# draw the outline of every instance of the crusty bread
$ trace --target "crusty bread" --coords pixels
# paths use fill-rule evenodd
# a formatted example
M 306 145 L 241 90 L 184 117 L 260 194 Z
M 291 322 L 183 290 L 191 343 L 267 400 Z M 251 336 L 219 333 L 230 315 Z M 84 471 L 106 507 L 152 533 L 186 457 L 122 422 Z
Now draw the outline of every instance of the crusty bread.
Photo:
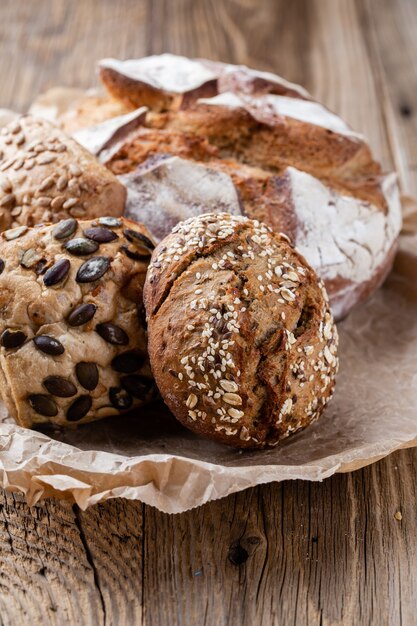
M 339 320 L 379 286 L 391 268 L 401 225 L 401 211 L 396 175 L 383 175 L 364 137 L 352 130 L 342 119 L 314 100 L 304 89 L 270 73 L 201 59 L 188 59 L 170 54 L 127 61 L 105 60 L 100 63 L 101 78 L 112 97 L 98 106 L 109 117 L 110 103 L 117 99 L 125 113 L 135 106 L 146 105 L 149 109 L 142 127 L 127 135 L 123 142 L 114 141 L 100 156 L 109 169 L 121 176 L 128 189 L 127 215 L 148 224 L 152 230 L 157 215 L 159 229 L 153 233 L 159 238 L 167 234 L 175 221 L 202 212 L 203 188 L 190 183 L 202 180 L 202 167 L 206 172 L 204 191 L 207 196 L 210 211 L 220 212 L 225 209 L 220 179 L 227 190 L 232 186 L 236 189 L 234 205 L 227 201 L 233 213 L 239 212 L 265 222 L 278 232 L 284 230 L 325 282 L 334 315 Z M 183 209 L 179 210 L 181 178 L 175 179 L 175 172 L 183 173 L 188 161 L 195 161 L 200 167 L 190 164 L 187 186 L 181 195 Z M 122 130 L 125 123 L 123 115 L 113 120 Z M 85 101 L 85 109 L 97 110 L 97 103 Z M 185 163 L 177 159 L 163 161 L 166 155 L 180 157 Z M 85 125 L 85 113 L 78 118 L 81 126 Z M 160 182 L 149 186 L 150 177 Z
M 148 321 L 149 353 L 153 373 L 163 398 L 176 417 L 189 429 L 218 441 L 240 448 L 271 446 L 317 419 L 332 394 L 337 366 L 337 331 L 328 307 L 327 295 L 322 283 L 300 254 L 296 252 L 285 236 L 276 234 L 260 222 L 226 214 L 207 214 L 181 223 L 158 245 L 153 254 L 144 289 L 144 298 Z
M 0 358 L 1 395 L 10 413 L 22 427 L 30 427 L 34 424 L 50 422 L 62 425 L 88 422 L 138 407 L 152 398 L 155 390 L 148 363 L 142 293 L 146 273 L 153 247 L 148 231 L 141 225 L 120 218 L 103 217 L 96 220 L 80 221 L 70 218 L 55 225 L 40 226 L 32 229 L 23 226 L 4 232 L 0 237 Z
M 126 190 L 116 177 L 99 163 L 90 153 L 52 124 L 46 121 L 28 116 L 14 121 L 3 128 L 0 134 L 0 230 L 23 225 L 30 226 L 45 222 L 55 222 L 66 217 L 94 218 L 103 215 L 119 216 L 123 213 L 126 196 Z

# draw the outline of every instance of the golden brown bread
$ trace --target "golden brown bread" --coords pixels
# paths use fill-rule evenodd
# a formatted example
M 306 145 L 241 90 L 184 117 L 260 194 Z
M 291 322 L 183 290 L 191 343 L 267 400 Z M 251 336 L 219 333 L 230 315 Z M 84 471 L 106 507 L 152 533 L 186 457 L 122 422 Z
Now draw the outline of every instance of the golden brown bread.
M 158 246 L 153 254 L 144 289 L 144 298 L 148 321 L 149 353 L 154 376 L 164 400 L 177 418 L 190 429 L 215 440 L 240 448 L 270 446 L 316 420 L 332 395 L 337 367 L 337 331 L 330 313 L 325 289 L 314 272 L 284 236 L 276 234 L 260 222 L 225 214 L 207 214 L 181 223 Z
M 103 217 L 96 220 L 78 221 L 72 218 L 50 225 L 28 229 L 25 225 L 0 235 L 0 358 L 1 394 L 10 414 L 21 426 L 30 427 L 34 424 L 50 422 L 63 425 L 87 422 L 139 407 L 153 397 L 155 391 L 150 371 L 146 348 L 146 334 L 142 304 L 142 291 L 153 244 L 146 229 L 141 225 L 120 218 Z
M 21 225 L 31 226 L 44 222 L 55 222 L 66 217 L 94 218 L 103 215 L 119 216 L 123 213 L 126 196 L 126 191 L 122 184 L 86 150 L 52 124 L 46 121 L 28 116 L 14 121 L 2 129 L 0 136 L 0 231 Z

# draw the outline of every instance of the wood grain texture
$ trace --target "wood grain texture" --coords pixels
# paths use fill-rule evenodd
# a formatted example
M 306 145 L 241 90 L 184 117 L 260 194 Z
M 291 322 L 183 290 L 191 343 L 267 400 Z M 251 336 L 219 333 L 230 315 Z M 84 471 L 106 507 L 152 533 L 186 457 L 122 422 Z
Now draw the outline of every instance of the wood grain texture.
M 254 488 L 181 515 L 169 516 L 136 502 L 113 500 L 83 512 L 68 504 L 49 500 L 29 509 L 21 496 L 0 493 L 0 626 L 38 625 L 127 626 L 139 624 L 157 626 L 231 625 L 247 626 L 414 625 L 417 594 L 417 451 L 406 450 L 351 475 L 337 475 L 320 484 L 295 481 Z M 166 51 L 242 63 L 277 72 L 306 86 L 313 94 L 369 136 L 375 152 L 386 167 L 397 166 L 405 192 L 417 192 L 417 74 L 416 51 L 417 3 L 413 0 L 204 0 L 111 0 L 72 2 L 66 0 L 6 0 L 0 4 L 0 76 L 2 81 L 1 104 L 24 111 L 35 95 L 51 85 L 62 84 L 87 87 L 95 82 L 94 60 L 104 56 L 130 57 Z

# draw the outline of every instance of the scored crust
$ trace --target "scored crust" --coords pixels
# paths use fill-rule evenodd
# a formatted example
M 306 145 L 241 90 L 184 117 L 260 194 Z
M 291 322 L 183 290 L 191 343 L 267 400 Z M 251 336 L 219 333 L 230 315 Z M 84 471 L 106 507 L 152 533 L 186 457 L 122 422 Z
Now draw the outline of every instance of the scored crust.
M 24 427 L 47 422 L 64 425 L 88 422 L 135 408 L 152 399 L 156 395 L 146 349 L 146 328 L 142 301 L 145 276 L 154 245 L 145 226 L 121 218 L 101 217 L 96 220 L 78 221 L 72 218 L 50 225 L 33 228 L 22 227 L 4 232 L 0 237 L 0 368 L 2 381 L 1 394 L 11 416 Z
M 153 374 L 165 402 L 179 420 L 190 429 L 218 441 L 240 448 L 271 446 L 317 419 L 333 393 L 334 380 L 338 365 L 337 353 L 337 331 L 329 309 L 325 289 L 311 268 L 283 235 L 275 234 L 260 222 L 226 214 L 209 214 L 180 223 L 154 250 L 145 285 L 144 298 L 148 322 L 148 347 Z
M 339 320 L 379 286 L 391 268 L 401 226 L 401 207 L 395 174 L 383 175 L 364 137 L 351 129 L 342 119 L 314 100 L 304 89 L 268 72 L 260 72 L 241 66 L 169 55 L 161 55 L 126 61 L 104 59 L 100 64 L 101 78 L 112 97 L 98 107 L 108 117 L 111 103 L 116 99 L 126 114 L 135 106 L 149 107 L 142 126 L 127 134 L 126 115 L 114 118 L 114 125 L 125 138 L 121 143 L 114 139 L 98 156 L 112 172 L 121 177 L 128 190 L 127 215 L 148 225 L 157 239 L 167 235 L 174 222 L 201 213 L 206 193 L 208 210 L 219 213 L 226 208 L 264 222 L 276 232 L 285 232 L 325 282 L 334 315 Z M 235 188 L 235 203 L 224 203 L 220 180 L 226 189 Z M 84 126 L 89 105 L 86 100 L 84 114 L 78 116 L 79 125 Z M 202 94 L 202 90 L 213 87 L 212 77 L 215 81 L 215 93 Z M 107 137 L 104 124 L 94 131 Z M 187 184 L 183 185 L 182 174 L 188 167 Z M 91 99 L 90 110 L 96 110 L 96 103 Z M 205 177 L 204 189 L 198 184 Z M 95 142 L 87 147 L 95 150 Z
M 18 119 L 3 128 L 0 134 L 0 231 L 20 225 L 32 226 L 38 223 L 55 222 L 66 217 L 79 217 L 87 219 L 107 215 L 119 216 L 123 213 L 126 197 L 126 190 L 116 177 L 98 162 L 90 153 L 48 121 L 26 116 Z

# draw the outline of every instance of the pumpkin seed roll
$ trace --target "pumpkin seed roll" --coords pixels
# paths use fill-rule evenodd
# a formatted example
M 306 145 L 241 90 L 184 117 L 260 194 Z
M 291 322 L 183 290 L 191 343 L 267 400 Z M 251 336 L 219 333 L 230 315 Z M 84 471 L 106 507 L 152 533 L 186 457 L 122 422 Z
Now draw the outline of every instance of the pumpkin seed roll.
M 81 221 L 70 217 L 54 225 L 43 225 L 33 228 L 21 226 L 0 235 L 0 367 L 2 380 L 1 393 L 10 413 L 22 427 L 30 427 L 35 424 L 50 422 L 61 425 L 93 421 L 103 417 L 128 411 L 152 399 L 156 393 L 148 362 L 142 296 L 144 281 L 154 244 L 144 226 L 122 218 L 102 217 L 95 220 Z

